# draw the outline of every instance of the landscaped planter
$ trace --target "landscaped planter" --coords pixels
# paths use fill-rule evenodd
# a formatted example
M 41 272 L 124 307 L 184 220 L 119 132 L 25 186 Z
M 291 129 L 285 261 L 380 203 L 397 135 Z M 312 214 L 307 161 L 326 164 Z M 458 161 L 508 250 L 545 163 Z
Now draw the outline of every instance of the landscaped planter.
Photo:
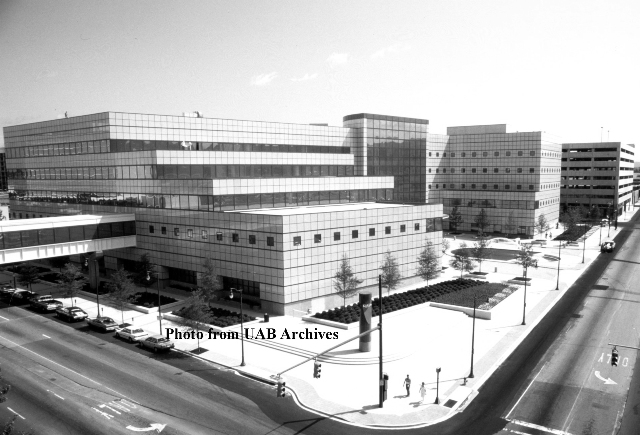
M 455 305 L 446 304 L 434 302 L 430 302 L 430 306 L 433 307 L 462 312 L 470 316 L 473 316 L 473 308 L 471 308 Z M 487 310 L 481 310 L 476 307 L 476 315 L 475 313 L 476 318 L 481 319 L 491 320 L 491 311 Z
M 203 331 L 207 331 L 210 329 L 216 332 L 225 332 L 237 329 L 242 325 L 239 323 L 237 324 L 225 327 L 221 327 L 213 325 L 207 324 L 203 324 L 199 325 L 198 329 Z M 163 318 L 174 322 L 180 324 L 185 320 L 183 318 L 171 313 L 167 314 L 163 314 Z M 256 324 L 262 322 L 259 318 L 254 320 L 244 322 L 244 327 Z
M 530 284 L 532 280 L 533 279 L 526 277 L 528 278 L 520 277 L 516 277 L 508 281 L 510 283 L 522 285 L 526 284 L 524 283 Z
M 123 306 L 128 309 L 147 314 L 158 312 L 158 307 L 145 307 L 127 303 Z M 166 304 L 161 306 L 162 310 L 174 309 L 181 306 L 187 302 L 185 301 L 177 301 L 172 303 Z M 96 300 L 96 295 L 97 294 L 83 291 L 79 291 L 78 294 L 84 296 L 89 299 Z M 107 294 L 101 292 L 102 301 L 108 303 Z
M 210 324 L 221 329 L 222 330 L 227 327 L 234 326 L 241 324 L 241 317 L 239 313 L 229 311 L 225 309 L 211 307 L 213 308 L 209 308 L 210 313 L 213 319 Z M 244 314 L 243 320 L 245 324 L 256 320 L 256 318 Z M 180 317 L 180 310 L 177 311 L 170 314 Z

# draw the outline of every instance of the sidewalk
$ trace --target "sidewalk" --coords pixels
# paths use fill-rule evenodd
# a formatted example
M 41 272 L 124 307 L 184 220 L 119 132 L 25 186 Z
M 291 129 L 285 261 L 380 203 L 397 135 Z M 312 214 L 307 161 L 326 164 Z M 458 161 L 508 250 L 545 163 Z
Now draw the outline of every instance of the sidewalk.
M 313 363 L 309 362 L 284 374 L 287 390 L 300 405 L 313 412 L 360 425 L 388 427 L 415 427 L 433 424 L 458 412 L 475 396 L 475 392 L 489 377 L 599 254 L 599 229 L 587 237 L 583 263 L 583 245 L 561 248 L 559 291 L 556 292 L 558 244 L 550 241 L 546 247 L 535 246 L 540 267 L 527 271 L 532 280 L 527 289 L 526 326 L 522 326 L 524 291 L 522 287 L 493 308 L 491 320 L 476 319 L 474 372 L 475 378 L 467 379 L 470 369 L 472 319 L 463 313 L 435 308 L 426 303 L 406 309 L 400 314 L 384 316 L 384 370 L 389 376 L 388 398 L 382 409 L 378 408 L 378 333 L 373 333 L 370 353 L 359 352 L 357 339 L 319 359 L 322 364 L 321 379 L 313 379 Z M 205 330 L 199 346 L 208 350 L 196 357 L 232 368 L 240 373 L 272 383 L 275 374 L 302 361 L 304 357 L 324 350 L 358 334 L 358 329 L 338 330 L 338 339 L 286 339 L 294 332 L 337 332 L 334 328 L 305 322 L 295 316 L 272 317 L 270 322 L 248 325 L 250 338 L 243 341 L 246 366 L 240 367 L 242 341 L 234 339 L 210 338 Z M 487 282 L 502 282 L 522 274 L 522 268 L 512 261 L 483 261 L 482 270 L 489 273 Z M 124 319 L 152 333 L 160 331 L 156 314 L 145 314 L 125 310 Z M 175 340 L 177 350 L 189 352 L 198 347 L 197 339 Z M 97 311 L 95 302 L 78 298 L 78 305 L 93 316 Z M 458 278 L 461 274 L 449 267 L 433 283 Z M 269 328 L 274 328 L 276 339 L 264 340 L 254 338 L 260 329 L 266 336 Z M 120 322 L 122 318 L 120 312 L 106 305 L 103 313 Z M 402 384 L 408 373 L 412 380 L 411 395 L 407 397 Z M 434 404 L 436 396 L 436 367 L 441 367 L 439 387 L 439 405 Z M 447 237 L 455 250 L 466 236 Z M 631 219 L 636 211 L 636 207 L 618 219 L 622 225 Z M 183 328 L 165 318 L 162 322 L 164 334 L 167 328 Z M 426 386 L 427 393 L 423 403 L 418 392 L 422 381 Z M 403 287 L 400 291 L 421 287 L 426 284 L 422 282 Z M 611 240 L 621 231 L 620 224 L 618 231 L 611 227 Z M 449 257 L 445 257 L 442 265 L 447 265 Z M 605 241 L 607 228 L 602 228 Z

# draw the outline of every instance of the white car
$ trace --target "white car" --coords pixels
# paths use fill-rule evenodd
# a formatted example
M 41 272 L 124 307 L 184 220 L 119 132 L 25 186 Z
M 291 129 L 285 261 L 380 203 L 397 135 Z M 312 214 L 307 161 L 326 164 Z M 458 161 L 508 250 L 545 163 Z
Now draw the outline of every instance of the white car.
M 116 329 L 115 336 L 116 338 L 120 338 L 127 339 L 130 343 L 137 342 L 149 336 L 149 334 L 141 328 L 139 328 L 132 326 L 128 326 Z

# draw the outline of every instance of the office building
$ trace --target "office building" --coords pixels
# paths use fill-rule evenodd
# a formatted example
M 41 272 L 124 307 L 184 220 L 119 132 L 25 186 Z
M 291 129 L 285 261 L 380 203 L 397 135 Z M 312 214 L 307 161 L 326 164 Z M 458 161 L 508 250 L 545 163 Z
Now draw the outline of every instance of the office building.
M 562 178 L 561 200 L 562 208 L 584 206 L 588 208 L 597 207 L 603 217 L 609 216 L 614 218 L 628 208 L 632 203 L 635 146 L 631 144 L 626 145 L 619 142 L 596 142 L 592 143 L 562 143 Z
M 342 304 L 342 299 L 336 295 L 332 279 L 344 254 L 364 287 L 376 285 L 385 252 L 390 251 L 399 264 L 401 275 L 408 278 L 415 275 L 417 256 L 428 241 L 439 251 L 442 232 L 442 204 L 425 204 L 426 120 L 363 114 L 345 117 L 343 127 L 203 118 L 202 114 L 174 116 L 109 112 L 4 128 L 12 219 L 81 214 L 136 213 L 137 247 L 104 252 L 104 267 L 110 272 L 121 266 L 132 268 L 145 252 L 157 266 L 162 285 L 169 283 L 196 286 L 204 258 L 211 257 L 226 289 L 243 288 L 245 299 L 260 305 L 265 312 L 292 314 L 295 310 L 320 310 Z
M 479 231 L 473 220 L 483 208 L 487 213 L 489 225 L 483 232 L 490 233 L 532 237 L 539 232 L 536 228 L 540 216 L 544 215 L 552 231 L 556 228 L 559 216 L 560 170 L 561 146 L 549 135 L 542 132 L 523 132 L 507 133 L 505 124 L 491 125 L 449 127 L 446 135 L 428 134 L 427 177 L 428 202 L 443 202 L 444 214 L 451 214 L 455 207 L 462 217 L 462 222 L 456 225 L 444 220 L 444 231 Z

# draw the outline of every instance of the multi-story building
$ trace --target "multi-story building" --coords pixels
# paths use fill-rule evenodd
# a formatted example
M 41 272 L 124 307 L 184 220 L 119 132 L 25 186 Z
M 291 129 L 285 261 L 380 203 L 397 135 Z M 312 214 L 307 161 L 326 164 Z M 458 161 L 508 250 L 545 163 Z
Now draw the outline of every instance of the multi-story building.
M 6 162 L 6 158 L 4 150 L 4 148 L 0 149 L 0 191 L 4 191 L 3 192 L 7 191 L 8 187 L 7 174 Z
M 455 229 L 448 221 L 443 222 L 445 230 L 476 231 L 475 218 L 483 208 L 488 216 L 489 226 L 483 231 L 493 233 L 518 234 L 522 237 L 530 237 L 537 233 L 536 226 L 542 214 L 551 228 L 555 229 L 559 217 L 560 171 L 561 147 L 551 136 L 541 132 L 526 132 L 506 133 L 506 124 L 473 126 L 449 127 L 446 135 L 428 135 L 427 182 L 428 202 L 443 202 L 444 214 L 450 214 L 455 207 L 461 213 L 462 221 Z
M 375 285 L 385 253 L 389 250 L 396 259 L 403 277 L 415 276 L 418 255 L 428 241 L 438 253 L 442 232 L 442 204 L 425 204 L 423 165 L 426 154 L 427 121 L 367 114 L 345 116 L 344 127 L 229 120 L 187 116 L 168 116 L 110 112 L 4 128 L 12 219 L 77 214 L 136 213 L 137 247 L 104 252 L 104 268 L 131 267 L 145 252 L 156 265 L 163 286 L 169 281 L 195 286 L 205 258 L 210 257 L 226 288 L 242 288 L 246 299 L 261 304 L 264 311 L 280 313 L 311 308 L 315 311 L 343 303 L 335 293 L 332 279 L 343 256 L 349 257 L 354 273 L 364 281 L 362 286 Z
M 634 153 L 635 146 L 631 144 L 626 145 L 619 142 L 597 142 L 593 143 L 562 143 L 562 178 L 561 201 L 563 209 L 582 205 L 591 209 L 594 206 L 600 208 L 602 216 L 613 216 L 614 212 L 618 215 L 628 208 L 632 201 L 634 164 L 635 160 Z

